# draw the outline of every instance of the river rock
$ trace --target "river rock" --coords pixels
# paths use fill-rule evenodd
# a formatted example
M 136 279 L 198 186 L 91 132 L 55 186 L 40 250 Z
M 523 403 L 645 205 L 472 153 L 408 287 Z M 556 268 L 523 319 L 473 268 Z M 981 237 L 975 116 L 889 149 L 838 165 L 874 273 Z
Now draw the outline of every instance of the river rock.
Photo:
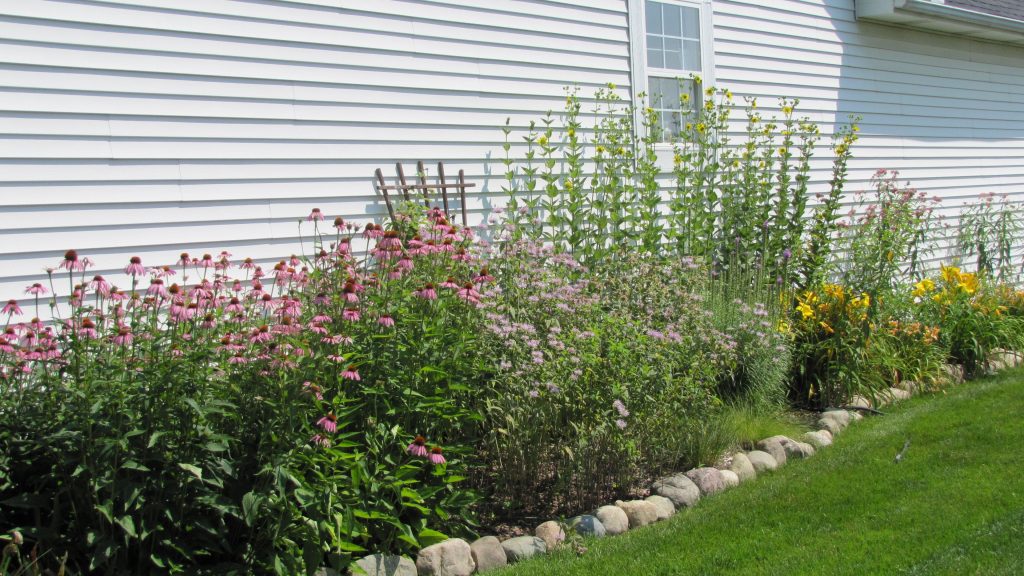
M 699 500 L 701 495 L 700 490 L 686 475 L 681 473 L 660 479 L 652 485 L 652 491 L 656 494 L 669 498 L 677 508 L 684 507 L 693 507 Z
M 570 519 L 569 524 L 570 528 L 575 529 L 577 533 L 582 536 L 592 536 L 598 538 L 606 536 L 606 530 L 602 522 L 596 516 L 588 515 L 581 515 Z
M 784 436 L 774 436 L 757 442 L 756 446 L 758 450 L 769 453 L 774 458 L 778 466 L 786 465 L 787 460 L 787 452 L 783 445 L 783 439 L 790 440 Z
M 500 541 L 494 536 L 484 536 L 470 544 L 472 556 L 476 564 L 477 571 L 480 572 L 502 567 L 507 566 L 508 562 L 506 553 Z
M 652 495 L 644 499 L 654 505 L 657 511 L 657 520 L 663 520 L 675 515 L 675 506 L 669 498 L 658 495 Z
M 820 449 L 832 445 L 832 434 L 827 430 L 818 430 L 804 433 L 802 437 L 804 440 Z
M 626 532 L 630 528 L 628 517 L 622 509 L 613 505 L 608 505 L 600 507 L 596 510 L 595 515 L 604 527 L 606 534 L 611 535 L 617 535 Z
M 741 452 L 737 452 L 732 457 L 732 461 L 729 470 L 736 474 L 736 475 L 742 483 L 756 478 L 756 472 L 747 455 Z
M 560 523 L 555 521 L 547 521 L 538 526 L 535 530 L 535 535 L 545 541 L 547 550 L 553 550 L 563 543 L 566 535 Z
M 418 576 L 468 576 L 475 571 L 476 566 L 469 543 L 460 538 L 453 538 L 424 548 L 419 552 L 416 562 Z
M 349 575 L 362 574 L 369 576 L 417 576 L 417 569 L 416 565 L 410 558 L 392 555 L 375 554 L 358 560 L 353 564 L 363 571 L 361 572 L 354 568 L 350 568 Z
M 778 464 L 774 457 L 769 453 L 758 450 L 754 450 L 747 453 L 747 457 L 756 471 L 760 473 L 767 471 L 778 469 Z
M 695 468 L 686 472 L 686 476 L 692 480 L 700 490 L 702 496 L 706 496 L 720 492 L 725 489 L 725 483 L 718 469 L 709 467 Z
M 739 476 L 731 470 L 720 470 L 726 489 L 738 486 L 740 482 Z
M 651 524 L 658 520 L 658 511 L 653 503 L 643 500 L 633 500 L 629 501 L 616 501 L 615 505 L 624 511 L 628 519 L 629 528 L 633 529 Z
M 520 536 L 505 541 L 501 544 L 506 554 L 508 563 L 515 562 L 529 558 L 539 554 L 544 554 L 547 550 L 544 540 L 535 536 Z

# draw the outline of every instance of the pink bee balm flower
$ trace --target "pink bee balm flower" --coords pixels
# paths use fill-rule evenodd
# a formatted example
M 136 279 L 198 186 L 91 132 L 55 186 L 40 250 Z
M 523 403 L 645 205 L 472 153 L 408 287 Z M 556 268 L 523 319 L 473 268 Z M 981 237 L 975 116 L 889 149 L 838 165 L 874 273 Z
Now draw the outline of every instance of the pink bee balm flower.
M 427 460 L 434 465 L 441 465 L 446 463 L 446 459 L 444 457 L 442 453 L 442 448 L 438 446 L 434 446 L 431 450 Z
M 25 289 L 25 293 L 36 296 L 44 295 L 48 293 L 48 290 L 40 283 L 35 283 Z
M 141 276 L 145 274 L 145 269 L 142 265 L 141 258 L 137 256 L 132 256 L 129 263 L 124 269 L 124 274 L 132 276 Z
M 337 428 L 337 417 L 332 413 L 328 413 L 327 415 L 318 420 L 317 425 L 327 432 L 332 433 L 336 432 Z
M 417 435 L 412 443 L 407 448 L 407 452 L 411 455 L 417 457 L 427 457 L 428 452 L 425 446 L 426 440 L 423 436 Z
M 389 315 L 383 315 L 378 318 L 378 322 L 381 326 L 388 327 L 393 327 L 395 324 L 395 320 Z
M 313 208 L 308 217 L 307 216 L 307 221 L 324 221 L 324 216 L 319 208 Z
M 341 377 L 347 379 L 355 381 L 361 381 L 361 377 L 359 374 L 355 365 L 349 365 L 345 370 L 341 372 Z
M 22 315 L 23 313 L 16 300 L 12 299 L 7 302 L 7 303 L 0 312 L 0 313 L 10 315 L 8 316 L 18 315 Z

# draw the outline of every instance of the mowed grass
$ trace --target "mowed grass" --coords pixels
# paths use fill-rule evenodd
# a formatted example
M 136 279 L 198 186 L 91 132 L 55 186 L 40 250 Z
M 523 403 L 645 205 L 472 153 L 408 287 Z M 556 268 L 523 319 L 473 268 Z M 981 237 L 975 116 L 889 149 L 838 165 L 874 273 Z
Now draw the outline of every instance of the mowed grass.
M 615 537 L 585 542 L 589 550 L 581 557 L 565 550 L 500 571 L 501 576 L 533 575 L 831 574 L 911 574 L 915 575 L 1024 574 L 1024 370 L 1016 369 L 996 377 L 968 383 L 941 395 L 916 398 L 888 410 L 888 415 L 868 418 L 849 427 L 834 444 L 807 461 L 792 461 L 778 471 L 701 502 L 696 508 L 679 512 L 673 519 Z M 912 443 L 902 463 L 894 464 L 894 457 L 909 437 Z

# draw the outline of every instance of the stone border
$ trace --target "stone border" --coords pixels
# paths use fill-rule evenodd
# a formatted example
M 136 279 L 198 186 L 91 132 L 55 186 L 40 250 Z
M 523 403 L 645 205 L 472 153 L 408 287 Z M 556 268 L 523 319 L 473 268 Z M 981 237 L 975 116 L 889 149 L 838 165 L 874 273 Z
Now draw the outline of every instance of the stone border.
M 366 574 L 370 576 L 466 576 L 495 569 L 563 547 L 572 541 L 580 553 L 585 550 L 572 538 L 567 539 L 566 532 L 598 538 L 616 535 L 670 518 L 680 509 L 696 506 L 701 499 L 755 479 L 760 474 L 780 468 L 792 459 L 804 459 L 831 445 L 836 437 L 851 424 L 864 418 L 856 408 L 873 409 L 904 400 L 924 390 L 919 384 L 907 380 L 879 393 L 872 399 L 856 395 L 849 404 L 855 410 L 839 409 L 824 411 L 816 422 L 818 429 L 805 432 L 798 441 L 779 434 L 757 442 L 754 450 L 737 452 L 727 455 L 720 467 L 702 467 L 664 477 L 654 482 L 650 488 L 651 495 L 644 499 L 621 501 L 599 507 L 590 514 L 581 514 L 563 523 L 552 519 L 537 526 L 533 536 L 520 536 L 501 541 L 494 536 L 485 536 L 469 543 L 458 537 L 423 548 L 414 562 L 406 557 L 377 554 L 358 560 L 350 574 Z M 994 351 L 986 365 L 987 373 L 992 374 L 1008 368 L 1024 365 L 1024 354 L 1000 349 Z M 948 364 L 942 369 L 951 383 L 958 384 L 964 381 L 963 367 Z M 336 576 L 336 571 L 322 571 L 318 576 Z

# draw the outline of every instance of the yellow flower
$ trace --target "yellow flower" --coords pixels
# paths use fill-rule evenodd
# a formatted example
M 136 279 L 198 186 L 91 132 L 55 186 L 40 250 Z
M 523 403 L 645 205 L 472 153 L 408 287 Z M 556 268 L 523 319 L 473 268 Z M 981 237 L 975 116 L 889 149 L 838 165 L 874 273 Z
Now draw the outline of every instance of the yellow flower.
M 829 334 L 833 334 L 834 332 L 833 328 L 826 322 L 822 320 L 819 324 L 823 330 Z
M 783 113 L 787 115 L 792 114 L 793 110 L 792 106 L 787 105 L 782 108 Z
M 979 282 L 977 276 L 972 273 L 965 273 L 960 275 L 960 278 L 957 286 L 968 294 L 973 294 L 979 289 Z
M 573 127 L 569 127 L 567 131 L 569 137 L 574 137 L 575 135 L 575 128 Z
M 916 297 L 922 297 L 926 295 L 935 289 L 935 285 L 932 280 L 927 278 L 922 280 L 914 285 L 914 289 L 912 295 Z
M 949 284 L 957 284 L 960 280 L 960 268 L 953 266 L 942 266 L 941 270 L 941 274 L 944 281 Z
M 805 303 L 802 303 L 797 306 L 797 310 L 802 314 L 804 320 L 810 319 L 814 317 L 814 311 L 812 307 Z
M 696 126 L 697 133 L 704 134 L 706 130 L 706 125 L 703 123 L 698 123 Z
M 680 97 L 681 102 L 685 103 L 689 102 L 691 96 L 687 93 L 682 93 Z
M 677 153 L 674 156 L 674 164 L 679 165 L 683 163 L 683 156 Z
M 605 149 L 602 145 L 598 145 L 597 147 L 596 145 L 596 152 L 599 154 L 604 152 L 605 150 Z
M 539 137 L 538 142 L 541 146 L 546 146 L 548 143 L 548 138 L 543 135 Z
M 784 334 L 788 334 L 791 328 L 789 324 L 783 320 L 779 320 L 776 328 L 779 333 Z
M 843 286 L 836 284 L 824 284 L 823 290 L 826 295 L 834 299 L 841 300 L 845 297 Z

